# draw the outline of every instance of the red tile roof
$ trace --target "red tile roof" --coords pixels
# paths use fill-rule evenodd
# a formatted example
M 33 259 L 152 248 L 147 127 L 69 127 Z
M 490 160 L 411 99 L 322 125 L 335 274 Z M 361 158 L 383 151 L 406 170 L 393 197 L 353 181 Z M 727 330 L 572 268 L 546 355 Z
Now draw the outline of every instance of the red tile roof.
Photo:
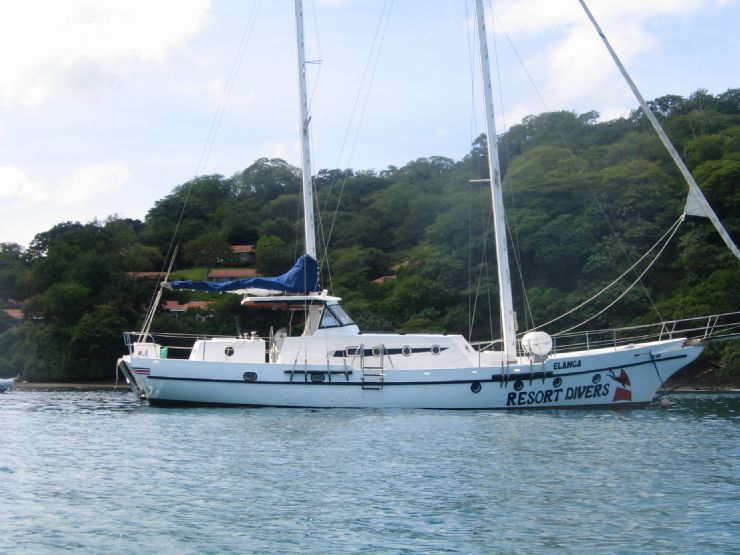
M 17 319 L 23 319 L 24 315 L 23 316 L 23 312 L 21 309 L 17 309 L 7 308 L 8 309 L 3 309 L 3 310 L 6 314 L 12 318 Z
M 162 306 L 164 310 L 172 312 L 184 312 L 188 310 L 199 309 L 208 309 L 212 302 L 207 301 L 191 301 L 185 304 L 181 304 L 177 301 L 165 301 Z
M 255 245 L 232 245 L 231 248 L 232 251 L 237 254 L 242 253 L 254 253 L 255 251 Z

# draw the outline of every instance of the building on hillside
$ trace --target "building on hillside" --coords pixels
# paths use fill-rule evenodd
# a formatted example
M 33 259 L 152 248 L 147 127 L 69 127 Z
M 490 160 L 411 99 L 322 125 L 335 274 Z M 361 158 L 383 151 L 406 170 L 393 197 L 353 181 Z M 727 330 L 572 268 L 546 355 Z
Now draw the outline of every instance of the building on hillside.
M 389 267 L 386 274 L 373 280 L 372 279 L 373 283 L 382 284 L 396 279 L 398 271 L 403 267 L 408 266 L 408 261 L 403 262 Z
M 192 301 L 182 304 L 175 300 L 164 301 L 162 305 L 162 310 L 178 317 L 188 311 L 192 310 L 209 311 L 212 302 L 208 301 Z M 205 320 L 209 315 L 200 314 L 195 317 L 201 320 Z
M 242 262 L 249 263 L 254 263 L 256 259 L 255 245 L 232 245 L 231 249 L 236 259 Z
M 24 315 L 22 310 L 17 308 L 6 308 L 2 310 L 4 311 L 3 312 L 10 317 L 17 320 L 20 320 L 24 318 Z

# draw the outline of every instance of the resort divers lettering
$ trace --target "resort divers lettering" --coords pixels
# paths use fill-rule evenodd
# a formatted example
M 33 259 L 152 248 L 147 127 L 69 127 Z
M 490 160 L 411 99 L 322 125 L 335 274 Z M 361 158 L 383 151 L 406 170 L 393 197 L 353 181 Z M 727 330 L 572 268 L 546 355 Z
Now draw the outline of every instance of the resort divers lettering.
M 510 392 L 507 396 L 506 406 L 523 406 L 537 404 L 543 404 L 554 403 L 564 400 L 589 399 L 594 398 L 604 397 L 608 395 L 610 391 L 610 383 L 596 384 L 563 388 L 556 388 L 533 391 Z

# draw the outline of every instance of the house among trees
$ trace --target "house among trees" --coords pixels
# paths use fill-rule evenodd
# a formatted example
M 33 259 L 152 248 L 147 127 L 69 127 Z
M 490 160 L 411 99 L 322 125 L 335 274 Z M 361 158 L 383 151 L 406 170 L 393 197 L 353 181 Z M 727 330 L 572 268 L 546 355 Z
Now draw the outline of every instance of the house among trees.
M 256 262 L 256 258 L 255 245 L 232 245 L 231 249 L 236 259 L 242 262 L 248 263 L 252 263 Z
M 190 310 L 197 310 L 208 311 L 213 303 L 210 301 L 192 301 L 182 304 L 175 300 L 168 301 L 164 301 L 162 305 L 162 311 L 178 316 Z M 204 320 L 206 316 L 200 316 L 199 318 Z
M 24 315 L 22 310 L 18 308 L 6 308 L 2 310 L 5 314 L 14 319 L 19 320 L 23 319 Z
M 398 271 L 403 267 L 408 266 L 408 260 L 403 262 L 389 267 L 386 274 L 380 277 L 373 280 L 373 283 L 382 284 L 396 279 Z

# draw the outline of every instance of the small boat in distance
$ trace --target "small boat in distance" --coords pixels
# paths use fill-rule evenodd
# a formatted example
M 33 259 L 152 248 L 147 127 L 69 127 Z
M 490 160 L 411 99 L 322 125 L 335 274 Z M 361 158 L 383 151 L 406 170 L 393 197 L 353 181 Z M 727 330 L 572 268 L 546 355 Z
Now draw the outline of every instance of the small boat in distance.
M 15 380 L 12 378 L 10 379 L 0 379 L 0 393 L 4 393 L 12 389 L 14 385 Z
M 194 338 L 187 359 L 166 358 L 166 346 L 148 332 L 159 298 L 153 303 L 142 331 L 124 334 L 130 353 L 119 359 L 117 367 L 137 394 L 157 406 L 202 405 L 302 407 L 476 409 L 611 408 L 646 406 L 668 378 L 699 356 L 717 324 L 717 318 L 663 322 L 656 329 L 643 326 L 622 330 L 604 330 L 554 338 L 542 331 L 531 331 L 518 338 L 512 298 L 503 198 L 494 117 L 483 0 L 476 0 L 476 19 L 487 127 L 489 170 L 497 260 L 502 339 L 474 345 L 461 335 L 363 333 L 341 306 L 341 301 L 321 286 L 316 252 L 309 144 L 309 122 L 303 42 L 303 12 L 300 0 L 295 1 L 300 99 L 300 122 L 305 233 L 305 253 L 287 273 L 273 278 L 253 278 L 222 283 L 177 281 L 165 285 L 171 288 L 237 293 L 243 296 L 242 306 L 304 311 L 305 323 L 302 336 L 291 337 L 281 330 L 265 339 L 254 336 Z

